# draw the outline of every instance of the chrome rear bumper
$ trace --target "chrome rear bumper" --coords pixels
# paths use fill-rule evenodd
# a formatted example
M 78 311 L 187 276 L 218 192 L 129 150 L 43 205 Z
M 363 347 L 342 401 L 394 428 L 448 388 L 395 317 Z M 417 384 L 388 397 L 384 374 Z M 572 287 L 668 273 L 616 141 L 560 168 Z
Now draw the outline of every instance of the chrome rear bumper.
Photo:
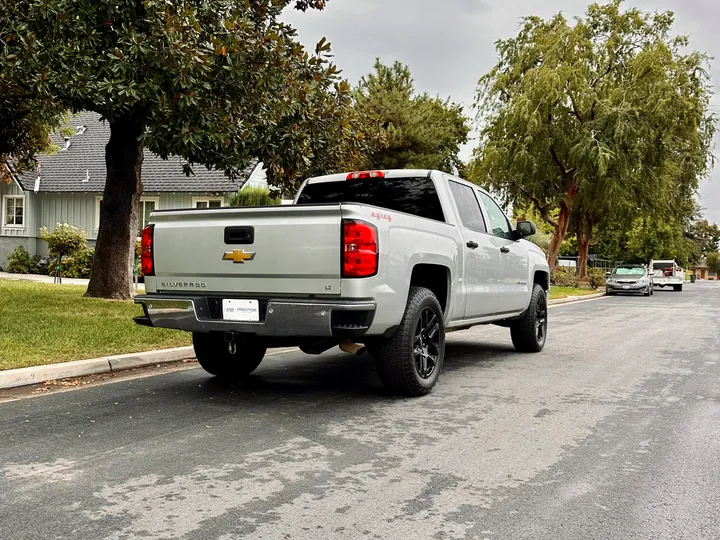
M 135 322 L 141 325 L 181 330 L 191 332 L 222 332 L 245 333 L 271 337 L 327 337 L 364 335 L 371 326 L 377 305 L 372 301 L 322 301 L 295 299 L 269 299 L 260 301 L 261 309 L 260 322 L 247 322 L 222 320 L 221 298 L 209 297 L 177 297 L 161 295 L 144 295 L 135 297 L 135 303 L 143 305 L 145 317 L 136 317 Z

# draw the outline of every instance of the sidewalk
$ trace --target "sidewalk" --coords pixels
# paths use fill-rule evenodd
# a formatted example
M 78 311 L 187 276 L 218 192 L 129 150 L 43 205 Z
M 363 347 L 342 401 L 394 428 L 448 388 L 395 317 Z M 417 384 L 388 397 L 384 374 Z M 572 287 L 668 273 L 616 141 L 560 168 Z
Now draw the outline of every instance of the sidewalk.
M 23 281 L 53 284 L 54 280 L 53 276 L 29 274 L 13 274 L 4 272 L 0 272 L 0 279 L 19 281 Z M 78 285 L 87 287 L 89 280 L 85 279 L 66 278 L 62 277 L 62 285 Z M 139 291 L 144 291 L 144 283 L 139 283 L 136 290 Z

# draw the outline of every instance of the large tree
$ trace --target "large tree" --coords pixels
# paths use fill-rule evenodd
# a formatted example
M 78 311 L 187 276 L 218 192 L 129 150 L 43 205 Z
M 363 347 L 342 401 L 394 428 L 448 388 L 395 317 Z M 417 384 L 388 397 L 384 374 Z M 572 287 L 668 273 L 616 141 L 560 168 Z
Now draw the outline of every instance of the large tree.
M 706 263 L 710 271 L 715 273 L 718 279 L 720 279 L 720 253 L 716 252 L 713 252 L 708 254 L 707 258 Z
M 376 59 L 374 71 L 362 78 L 354 93 L 356 112 L 372 138 L 369 142 L 373 147 L 367 166 L 380 169 L 414 168 L 423 169 L 436 169 L 448 172 L 460 172 L 464 166 L 458 156 L 461 146 L 468 140 L 469 126 L 461 105 L 426 94 L 417 94 L 409 67 L 399 62 L 389 66 Z
M 555 230 L 547 258 L 554 267 L 561 244 L 570 228 L 576 233 L 583 272 L 594 230 L 619 213 L 640 215 L 675 216 L 674 204 L 691 200 L 701 177 L 707 173 L 715 121 L 709 111 L 710 87 L 704 54 L 687 51 L 687 38 L 671 36 L 673 13 L 644 13 L 636 9 L 622 10 L 621 0 L 608 3 L 590 5 L 585 16 L 570 23 L 560 14 L 548 20 L 527 16 L 517 37 L 497 42 L 499 63 L 480 80 L 477 102 L 482 116 L 482 138 L 471 168 L 473 180 L 493 187 L 515 204 L 531 204 Z
M 11 183 L 10 168 L 17 172 L 31 168 L 35 166 L 35 156 L 42 152 L 49 152 L 53 149 L 49 136 L 50 132 L 60 125 L 66 116 L 60 106 L 47 106 L 42 102 L 26 98 L 24 89 L 10 83 L 6 79 L 0 62 L 0 182 Z
M 111 135 L 106 148 L 107 177 L 92 275 L 87 295 L 127 299 L 132 295 L 132 261 L 141 184 L 142 155 L 145 147 L 164 157 L 175 154 L 185 157 L 190 165 L 221 169 L 233 177 L 255 157 L 267 165 L 269 182 L 290 192 L 304 174 L 331 170 L 360 156 L 364 139 L 349 111 L 350 89 L 327 58 L 330 46 L 323 40 L 312 55 L 297 42 L 295 30 L 278 20 L 283 9 L 290 4 L 301 10 L 324 7 L 325 0 L 193 0 L 20 0 L 0 5 L 0 67 L 3 79 L 23 91 L 9 98 L 48 106 L 99 112 L 109 122 Z

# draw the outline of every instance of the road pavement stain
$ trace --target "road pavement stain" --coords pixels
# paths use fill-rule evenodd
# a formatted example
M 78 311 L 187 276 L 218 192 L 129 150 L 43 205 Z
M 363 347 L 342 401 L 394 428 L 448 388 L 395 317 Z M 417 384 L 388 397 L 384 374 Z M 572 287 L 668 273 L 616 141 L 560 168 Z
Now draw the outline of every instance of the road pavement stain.
M 152 474 L 133 479 L 115 486 L 106 486 L 93 495 L 105 501 L 98 510 L 85 512 L 88 518 L 96 521 L 121 517 L 130 523 L 126 526 L 105 538 L 109 540 L 179 538 L 198 529 L 203 521 L 220 516 L 232 509 L 256 501 L 265 500 L 283 491 L 287 485 L 323 471 L 328 471 L 328 461 L 331 451 L 302 438 L 297 438 L 271 450 L 257 452 L 244 456 L 242 463 L 213 468 L 199 467 L 189 474 L 166 478 Z
M 34 488 L 39 484 L 45 483 L 68 482 L 74 480 L 82 472 L 76 466 L 76 461 L 59 458 L 52 462 L 40 463 L 9 463 L 4 465 L 2 471 L 6 480 L 18 482 L 22 487 L 23 483 L 27 489 Z

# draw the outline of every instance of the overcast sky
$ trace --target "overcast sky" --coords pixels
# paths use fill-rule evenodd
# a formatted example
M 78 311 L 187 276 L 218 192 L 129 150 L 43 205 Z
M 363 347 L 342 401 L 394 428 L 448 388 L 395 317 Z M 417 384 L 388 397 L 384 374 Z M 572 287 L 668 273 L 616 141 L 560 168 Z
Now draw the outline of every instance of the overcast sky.
M 332 43 L 336 63 L 352 83 L 371 70 L 376 56 L 387 64 L 397 59 L 410 65 L 418 91 L 452 98 L 456 101 L 471 105 L 478 78 L 491 68 L 495 61 L 494 41 L 517 34 L 520 17 L 527 15 L 551 16 L 561 10 L 569 17 L 584 13 L 589 2 L 584 0 L 329 0 L 328 7 L 322 12 L 287 12 L 285 19 L 298 29 L 301 41 L 310 48 L 322 37 L 327 37 Z M 625 4 L 647 10 L 675 11 L 677 32 L 691 36 L 691 47 L 720 59 L 720 12 L 720 0 L 629 0 Z M 705 216 L 720 224 L 720 167 L 716 167 L 711 179 L 703 182 L 701 188 L 701 203 L 706 209 Z M 720 85 L 720 60 L 713 62 L 713 80 Z M 472 149 L 470 145 L 461 156 L 467 160 Z M 715 109 L 720 101 L 715 100 Z

